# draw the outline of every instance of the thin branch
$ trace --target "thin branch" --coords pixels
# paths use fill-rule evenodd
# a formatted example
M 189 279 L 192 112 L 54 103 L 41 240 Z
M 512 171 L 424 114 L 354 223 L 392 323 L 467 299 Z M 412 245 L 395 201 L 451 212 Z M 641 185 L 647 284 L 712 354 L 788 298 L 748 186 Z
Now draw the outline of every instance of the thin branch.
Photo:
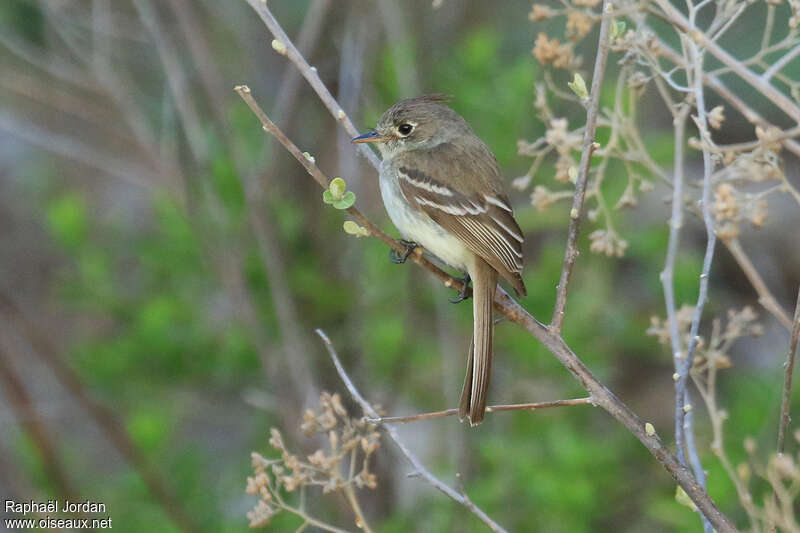
M 278 42 L 286 47 L 286 55 L 297 67 L 300 72 L 319 96 L 323 103 L 334 117 L 341 122 L 348 134 L 355 138 L 359 133 L 349 118 L 330 93 L 319 77 L 316 68 L 310 66 L 286 34 L 269 9 L 266 2 L 259 0 L 245 0 L 255 10 Z M 379 159 L 372 150 L 362 143 L 356 146 L 376 169 L 379 165 Z
M 134 5 L 144 25 L 150 34 L 155 44 L 158 56 L 163 65 L 163 69 L 188 142 L 195 160 L 201 162 L 205 160 L 208 152 L 208 144 L 199 114 L 189 95 L 186 76 L 183 66 L 176 49 L 163 28 L 154 8 L 149 0 L 133 0 Z
M 690 107 L 684 104 L 677 112 L 673 122 L 675 134 L 674 143 L 674 168 L 672 208 L 665 266 L 660 276 L 663 287 L 672 352 L 675 359 L 675 368 L 677 372 L 677 360 L 682 352 L 682 346 L 679 334 L 679 327 L 676 316 L 676 308 L 674 284 L 674 267 L 679 246 L 680 230 L 683 224 L 683 203 L 685 127 Z
M 777 451 L 779 455 L 784 453 L 785 434 L 791 419 L 790 414 L 790 405 L 792 384 L 794 363 L 800 338 L 800 290 L 799 288 L 795 311 L 792 331 L 789 352 L 785 366 L 785 376 L 781 407 L 780 421 L 777 444 Z
M 434 476 L 409 449 L 399 436 L 396 429 L 392 426 L 384 425 L 383 428 L 413 467 L 416 475 L 420 477 L 458 503 L 464 506 L 474 514 L 492 530 L 497 533 L 506 531 L 468 498 L 465 494 L 461 494 Z M 317 329 L 316 333 L 322 339 L 338 373 L 348 391 L 352 397 L 360 406 L 367 417 L 372 418 L 379 418 L 379 414 L 364 398 L 357 389 L 345 371 L 331 341 L 321 329 Z
M 792 320 L 788 314 L 783 308 L 769 289 L 758 271 L 755 267 L 747 254 L 742 247 L 738 238 L 724 239 L 722 241 L 733 256 L 758 294 L 760 304 L 776 318 L 787 330 L 791 331 L 792 327 Z
M 327 189 L 330 181 L 310 159 L 303 154 L 300 150 L 269 118 L 251 96 L 250 90 L 247 86 L 241 85 L 234 88 L 235 90 L 257 116 L 261 122 L 264 130 L 274 136 L 295 158 L 317 182 L 322 187 Z M 391 238 L 367 218 L 355 207 L 351 207 L 346 210 L 359 224 L 367 230 L 370 235 L 376 237 L 395 250 L 402 253 L 407 248 L 403 244 Z M 463 286 L 463 281 L 459 280 L 448 274 L 422 256 L 418 249 L 408 257 L 409 259 L 430 271 L 448 287 L 459 289 Z
M 711 212 L 711 176 L 713 169 L 710 148 L 711 139 L 707 124 L 703 78 L 703 60 L 705 51 L 701 51 L 696 42 L 690 41 L 689 46 L 694 67 L 694 95 L 697 114 L 695 121 L 700 133 L 703 156 L 703 185 L 701 201 L 702 214 L 707 235 L 707 244 L 701 273 L 697 300 L 690 328 L 690 335 L 686 354 L 679 353 L 679 359 L 676 364 L 678 377 L 675 383 L 675 428 L 676 450 L 679 459 L 684 465 L 688 454 L 691 465 L 699 484 L 705 488 L 705 473 L 695 446 L 688 446 L 694 443 L 692 417 L 687 415 L 686 408 L 691 409 L 690 395 L 687 388 L 689 373 L 692 367 L 694 355 L 697 346 L 699 327 L 708 292 L 709 277 L 716 244 L 716 233 Z M 702 515 L 704 528 L 708 533 L 713 529 L 706 516 Z M 691 24 L 694 28 L 694 16 L 697 12 L 692 10 Z
M 672 206 L 669 237 L 665 266 L 660 276 L 663 286 L 672 353 L 676 375 L 680 378 L 681 366 L 680 362 L 683 352 L 679 331 L 679 326 L 677 317 L 673 276 L 676 257 L 679 246 L 680 232 L 683 222 L 684 151 L 686 122 L 691 109 L 690 105 L 682 104 L 675 114 L 674 125 L 675 134 L 674 145 L 674 172 Z M 686 413 L 684 423 L 680 430 L 685 434 L 686 447 L 694 472 L 702 471 L 702 467 L 697 450 L 692 429 L 693 419 L 691 413 Z M 686 396 L 685 386 L 681 389 L 676 381 L 676 395 Z M 679 459 L 685 464 L 683 451 L 680 446 L 677 451 Z M 703 517 L 704 530 L 708 530 L 711 527 L 707 520 Z M 676 417 L 676 437 L 678 433 L 678 426 L 679 422 Z M 702 486 L 704 479 L 702 474 L 699 479 Z M 676 438 L 677 442 L 684 443 Z
M 8 352 L 0 345 L 0 381 L 8 402 L 19 424 L 39 453 L 43 470 L 46 474 L 48 480 L 63 498 L 73 501 L 79 501 L 80 495 L 67 473 L 55 442 L 48 433 L 46 425 L 41 419 L 25 386 L 22 378 L 18 376 L 12 365 Z
M 122 159 L 96 148 L 77 139 L 75 135 L 64 135 L 52 132 L 32 122 L 18 119 L 12 115 L 0 112 L 0 130 L 27 143 L 83 165 L 95 169 L 130 185 L 150 191 L 156 187 L 156 180 L 150 171 L 138 165 L 130 163 Z
M 774 63 L 761 75 L 761 79 L 768 82 L 773 75 L 781 70 L 791 61 L 800 54 L 800 45 L 797 45 L 790 51 L 786 53 Z
M 575 399 L 559 400 L 544 402 L 515 404 L 488 406 L 486 412 L 495 412 L 525 410 L 538 410 L 540 409 L 592 404 L 591 396 Z M 454 408 L 445 410 L 424 413 L 406 416 L 383 417 L 375 418 L 367 418 L 367 421 L 374 423 L 405 423 L 432 419 L 457 415 L 459 410 Z
M 749 123 L 760 125 L 766 128 L 775 127 L 737 95 L 728 88 L 725 83 L 712 73 L 703 72 L 703 82 L 725 100 L 741 114 Z M 684 69 L 691 68 L 683 59 L 680 54 L 663 41 L 658 40 L 658 51 L 668 60 Z M 787 149 L 800 157 L 800 143 L 791 139 L 787 139 L 783 142 Z
M 788 116 L 800 123 L 800 108 L 787 96 L 745 66 L 736 58 L 731 55 L 725 50 L 707 37 L 703 32 L 694 28 L 681 12 L 671 4 L 669 0 L 656 0 L 657 5 L 663 10 L 664 18 L 677 29 L 687 34 L 694 44 L 710 53 L 723 64 L 731 68 L 732 72 L 736 74 L 771 101 Z M 662 15 L 656 11 L 656 15 Z
M 557 290 L 557 298 L 550 326 L 554 332 L 559 333 L 562 327 L 567 296 L 567 289 L 574 265 L 578 255 L 577 244 L 580 228 L 587 183 L 592 154 L 598 146 L 595 142 L 595 135 L 601 89 L 604 76 L 610 43 L 609 30 L 611 22 L 611 17 L 603 17 L 600 26 L 597 56 L 596 56 L 591 86 L 591 94 L 587 109 L 587 117 L 583 140 L 583 146 L 570 216 L 571 220 L 561 274 Z M 605 14 L 610 6 L 609 0 L 604 0 L 602 9 Z
M 309 6 L 297 37 L 297 43 L 296 47 L 300 53 L 310 54 L 315 48 L 324 27 L 324 23 L 327 19 L 327 14 L 331 6 L 332 0 L 313 0 Z M 273 115 L 277 124 L 283 125 L 287 117 L 292 116 L 296 97 L 300 94 L 299 87 L 301 79 L 299 71 L 290 64 L 286 64 L 273 106 Z

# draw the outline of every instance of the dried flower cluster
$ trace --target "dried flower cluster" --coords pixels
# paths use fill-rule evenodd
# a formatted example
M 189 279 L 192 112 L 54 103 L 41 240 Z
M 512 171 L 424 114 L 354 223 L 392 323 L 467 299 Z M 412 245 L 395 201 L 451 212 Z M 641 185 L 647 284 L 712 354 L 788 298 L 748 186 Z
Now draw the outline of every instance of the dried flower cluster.
M 721 319 L 717 318 L 713 320 L 709 339 L 699 335 L 693 362 L 693 375 L 697 376 L 707 371 L 709 366 L 719 369 L 731 367 L 729 353 L 732 346 L 737 340 L 743 337 L 756 337 L 763 334 L 763 326 L 757 322 L 758 316 L 750 306 L 746 306 L 740 310 L 729 310 L 727 314 L 727 321 L 723 329 Z M 676 318 L 678 325 L 678 330 L 683 346 L 688 346 L 690 338 L 690 330 L 694 307 L 684 305 L 676 313 Z M 648 335 L 655 336 L 660 344 L 670 346 L 670 320 L 652 316 L 651 325 L 647 331 Z M 682 351 L 680 357 L 686 357 L 686 352 Z
M 254 476 L 248 477 L 246 492 L 259 497 L 258 503 L 247 515 L 251 527 L 260 527 L 266 525 L 274 515 L 283 510 L 289 511 L 308 520 L 304 510 L 287 504 L 282 493 L 303 490 L 307 487 L 321 487 L 323 494 L 343 491 L 356 516 L 357 521 L 364 520 L 354 494 L 354 488 L 377 488 L 377 477 L 369 469 L 370 458 L 380 445 L 379 434 L 374 425 L 363 420 L 351 418 L 343 406 L 339 395 L 323 392 L 320 399 L 320 409 L 316 411 L 310 409 L 305 412 L 300 428 L 307 437 L 323 436 L 325 444 L 302 460 L 299 454 L 291 453 L 278 429 L 272 428 L 269 444 L 281 454 L 279 458 L 269 459 L 255 452 L 251 453 Z
M 800 529 L 796 514 L 796 506 L 800 492 L 800 453 L 794 456 L 787 454 L 773 454 L 764 465 L 758 455 L 756 441 L 748 437 L 743 444 L 749 460 L 737 465 L 735 471 L 737 489 L 755 531 L 780 531 L 790 533 L 799 533 Z M 754 488 L 766 482 L 768 489 L 762 492 L 761 507 L 757 503 L 757 498 L 753 496 Z M 794 432 L 794 440 L 800 445 L 800 429 Z
M 609 140 L 594 153 L 596 163 L 590 172 L 586 198 L 589 219 L 600 227 L 590 233 L 591 251 L 613 257 L 624 256 L 627 244 L 614 227 L 611 218 L 612 211 L 635 207 L 638 203 L 638 194 L 653 190 L 652 179 L 671 185 L 671 175 L 654 161 L 640 133 L 636 107 L 645 91 L 657 94 L 676 117 L 695 104 L 691 84 L 679 80 L 693 80 L 693 66 L 686 54 L 663 40 L 663 31 L 657 33 L 650 25 L 652 18 L 669 19 L 666 13 L 654 18 L 659 3 L 624 0 L 613 3 L 607 15 L 618 13 L 612 25 L 610 47 L 619 57 L 614 104 L 602 110 L 597 126 Z M 539 211 L 572 197 L 570 188 L 553 190 L 543 183 L 544 174 L 561 184 L 574 183 L 584 127 L 570 129 L 566 117 L 567 109 L 551 109 L 548 99 L 583 106 L 586 102 L 565 90 L 567 83 L 553 83 L 559 69 L 575 72 L 581 71 L 582 62 L 574 53 L 575 47 L 600 20 L 599 1 L 571 0 L 552 5 L 534 3 L 528 18 L 534 23 L 542 23 L 543 32 L 538 33 L 532 53 L 542 65 L 553 68 L 537 86 L 535 105 L 539 119 L 548 126 L 543 136 L 532 142 L 518 141 L 518 155 L 534 158 L 529 172 L 513 181 L 513 186 L 523 191 L 537 176 L 530 202 Z M 768 221 L 770 198 L 777 193 L 790 193 L 800 205 L 800 194 L 787 180 L 782 168 L 781 151 L 788 136 L 781 129 L 755 121 L 752 142 L 727 145 L 715 144 L 710 131 L 724 130 L 728 105 L 718 105 L 706 111 L 704 124 L 697 123 L 697 113 L 689 113 L 689 125 L 695 120 L 697 135 L 688 139 L 689 156 L 697 157 L 704 147 L 709 150 L 715 166 L 711 179 L 715 194 L 714 212 L 717 235 L 726 241 L 740 236 L 741 222 L 746 221 L 757 229 Z M 720 2 L 708 31 L 717 38 L 730 28 L 750 4 L 743 1 Z M 626 172 L 616 172 L 608 179 L 627 180 L 623 195 L 608 199 L 604 185 L 608 166 L 613 161 Z M 769 52 L 790 50 L 798 41 L 798 33 L 790 23 L 789 33 L 779 41 L 771 43 L 770 28 L 764 30 Z M 773 78 L 789 93 L 800 98 L 800 83 L 777 71 Z M 699 215 L 698 201 L 699 189 L 692 189 L 685 199 L 684 210 Z M 745 61 L 769 69 L 763 50 Z M 558 20 L 564 20 L 563 33 L 555 35 L 559 29 Z M 728 102 L 741 111 L 739 101 Z M 717 76 L 731 69 L 718 70 Z M 676 28 L 682 39 L 686 35 Z

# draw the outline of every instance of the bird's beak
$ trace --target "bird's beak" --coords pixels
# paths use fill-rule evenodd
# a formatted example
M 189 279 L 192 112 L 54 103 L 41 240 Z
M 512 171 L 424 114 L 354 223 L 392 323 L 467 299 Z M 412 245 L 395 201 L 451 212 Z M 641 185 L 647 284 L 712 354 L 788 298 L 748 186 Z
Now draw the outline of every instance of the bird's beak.
M 383 136 L 379 134 L 376 130 L 372 130 L 367 132 L 352 139 L 351 143 L 380 143 L 385 142 L 391 139 L 393 137 L 387 136 Z

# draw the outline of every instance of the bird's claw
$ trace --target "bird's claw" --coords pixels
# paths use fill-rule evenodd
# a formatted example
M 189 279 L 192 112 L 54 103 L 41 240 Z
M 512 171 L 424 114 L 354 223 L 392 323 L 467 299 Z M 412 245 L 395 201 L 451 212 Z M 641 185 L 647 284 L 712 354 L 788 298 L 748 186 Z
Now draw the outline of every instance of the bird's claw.
M 401 264 L 405 263 L 407 259 L 414 251 L 418 246 L 418 244 L 414 242 L 400 239 L 399 242 L 407 248 L 401 253 L 395 250 L 396 249 L 391 249 L 389 255 L 390 261 L 396 264 Z
M 456 304 L 462 302 L 470 297 L 470 283 L 471 279 L 468 273 L 462 278 L 454 278 L 457 280 L 462 282 L 462 286 L 458 293 L 457 298 L 449 299 L 450 303 Z

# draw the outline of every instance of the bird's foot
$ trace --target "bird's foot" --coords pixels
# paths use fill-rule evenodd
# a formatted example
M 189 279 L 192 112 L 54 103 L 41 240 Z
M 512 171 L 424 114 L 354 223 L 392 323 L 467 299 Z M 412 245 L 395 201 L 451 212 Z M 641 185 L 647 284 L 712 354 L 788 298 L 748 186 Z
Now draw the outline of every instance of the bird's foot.
M 419 245 L 415 242 L 402 239 L 398 241 L 407 248 L 402 253 L 395 250 L 396 249 L 391 249 L 389 255 L 390 261 L 396 264 L 401 264 L 405 263 L 407 259 L 414 251 Z
M 462 287 L 459 292 L 456 298 L 448 300 L 452 303 L 455 304 L 462 302 L 470 297 L 470 283 L 471 279 L 468 273 L 462 278 L 454 278 L 457 280 L 462 282 Z

